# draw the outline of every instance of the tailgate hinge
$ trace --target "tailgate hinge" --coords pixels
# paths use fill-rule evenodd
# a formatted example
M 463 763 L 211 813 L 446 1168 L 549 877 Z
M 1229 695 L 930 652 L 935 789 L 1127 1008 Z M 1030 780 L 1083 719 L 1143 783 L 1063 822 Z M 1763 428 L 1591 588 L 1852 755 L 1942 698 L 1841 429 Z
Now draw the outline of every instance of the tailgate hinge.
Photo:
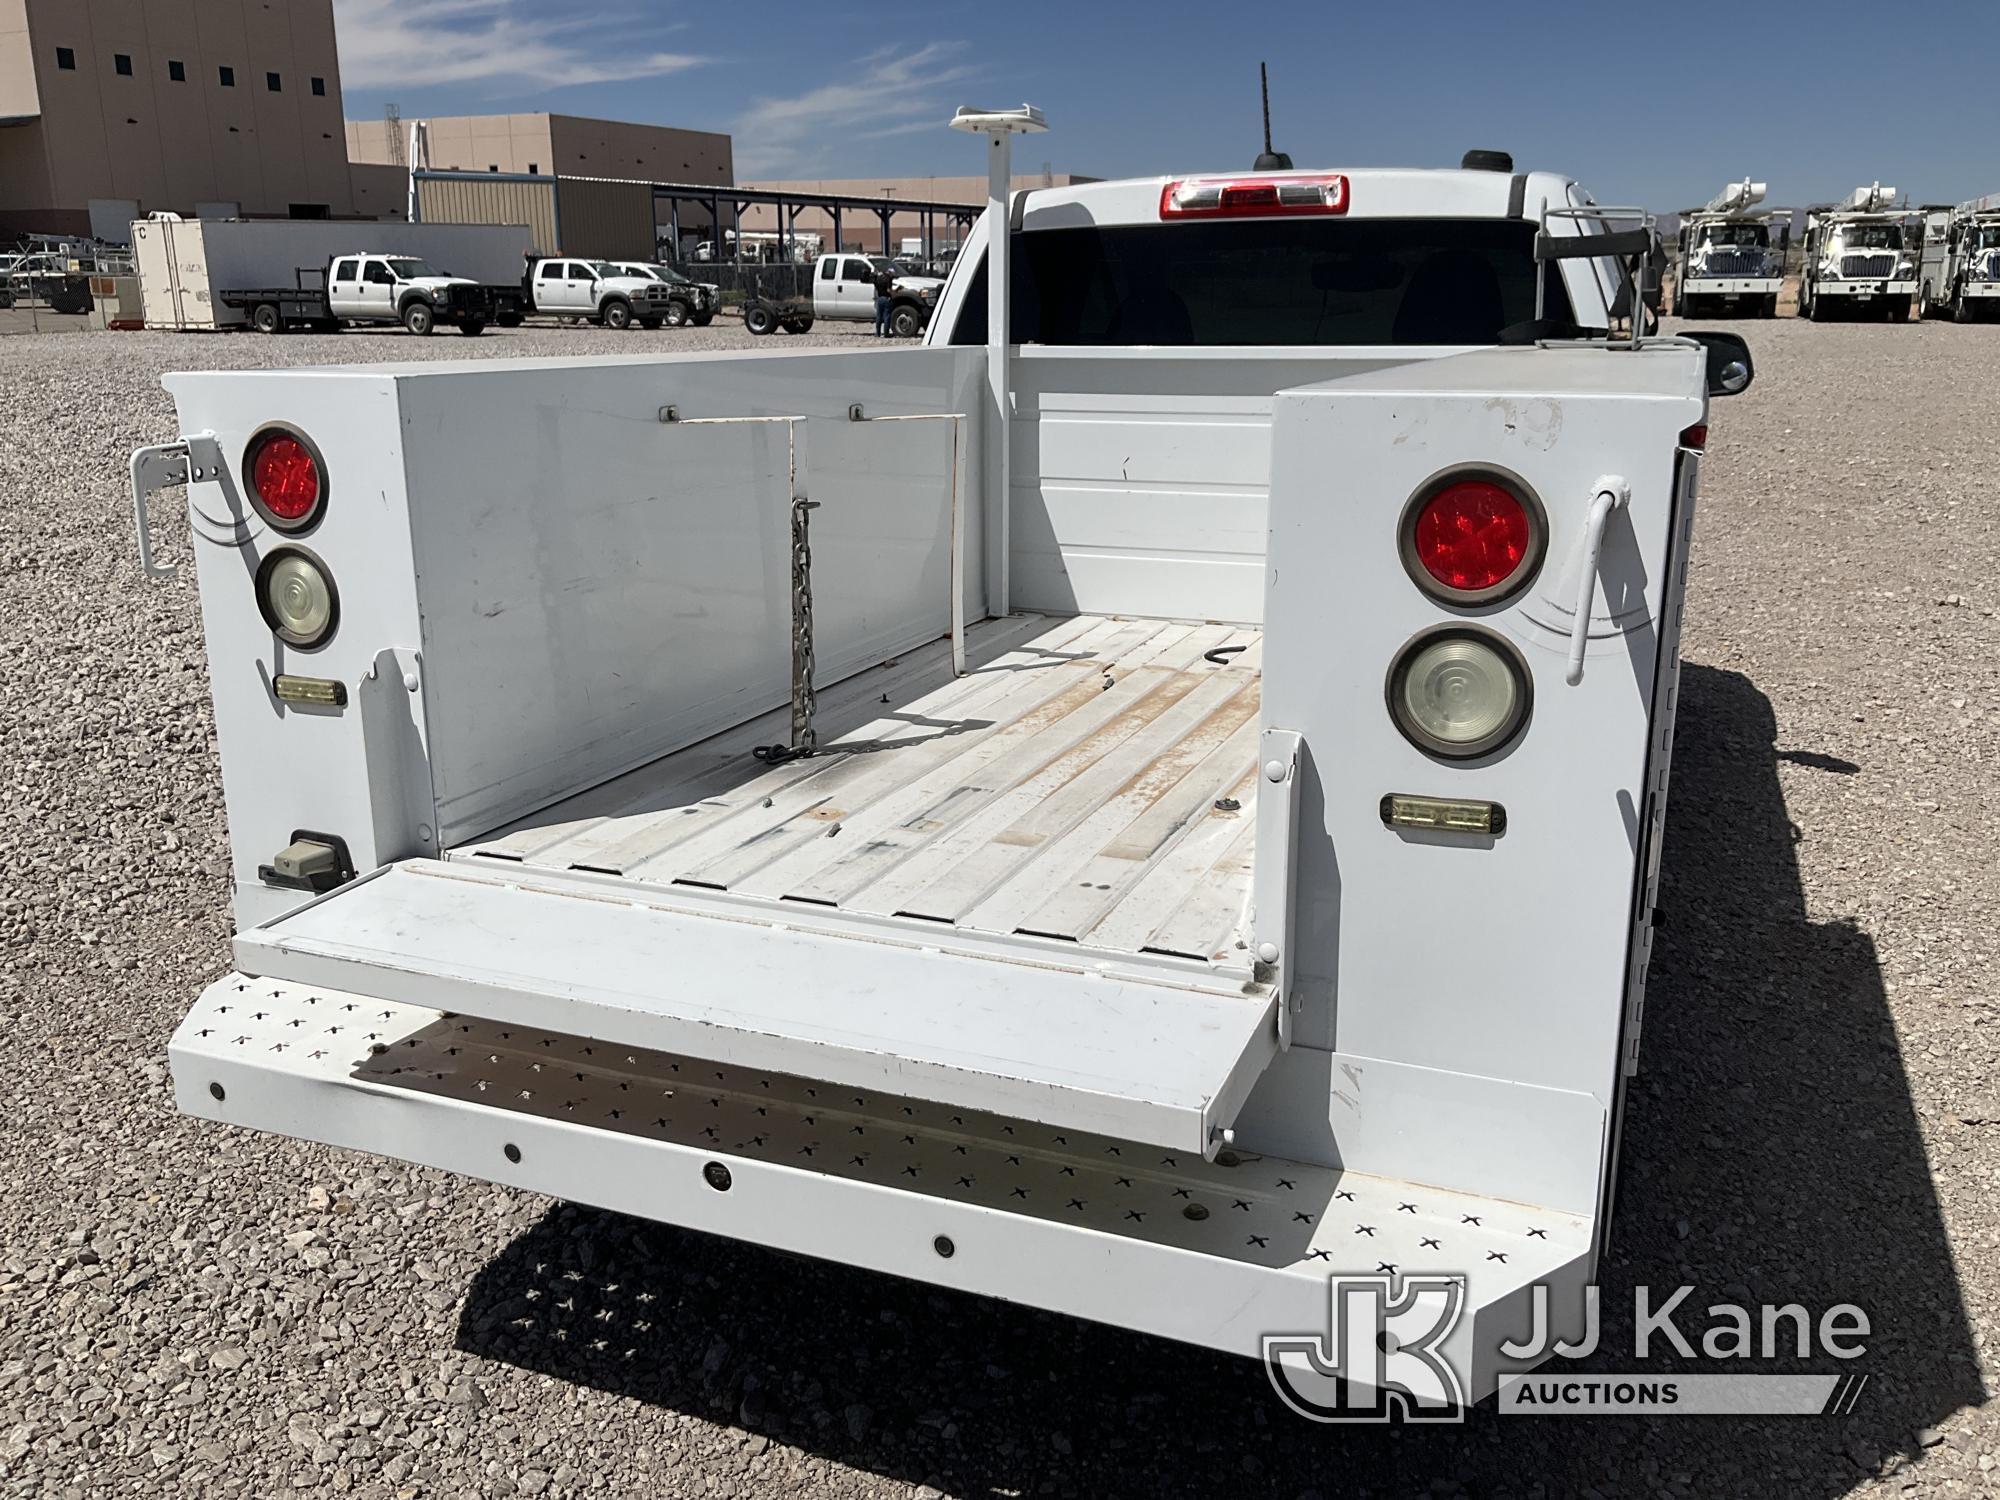
M 1297 833 L 1302 736 L 1296 731 L 1266 728 L 1260 737 L 1255 866 L 1252 887 L 1251 944 L 1255 975 L 1272 983 L 1277 1001 L 1278 1038 L 1281 1049 L 1290 1047 L 1298 1000 L 1294 952 Z

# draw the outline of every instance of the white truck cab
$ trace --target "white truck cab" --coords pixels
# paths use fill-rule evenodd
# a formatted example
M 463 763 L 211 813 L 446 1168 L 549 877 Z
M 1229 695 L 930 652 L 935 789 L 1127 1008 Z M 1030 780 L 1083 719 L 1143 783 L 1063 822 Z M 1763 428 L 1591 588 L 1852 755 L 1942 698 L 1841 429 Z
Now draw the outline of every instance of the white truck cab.
M 440 321 L 473 333 L 480 331 L 491 316 L 491 299 L 486 289 L 475 281 L 442 273 L 417 256 L 365 252 L 334 257 L 329 263 L 326 278 L 326 308 L 336 320 L 360 323 L 400 323 L 415 333 L 427 333 Z
M 658 328 L 668 320 L 674 300 L 669 284 L 656 276 L 628 273 L 610 263 L 577 257 L 552 257 L 532 261 L 523 282 L 534 312 L 575 320 L 588 320 L 619 331 L 637 323 L 646 328 Z
M 2000 314 L 2000 197 L 1998 193 L 1960 203 L 1953 208 L 1934 210 L 1927 217 L 1921 256 L 1920 315 L 1924 317 L 1948 317 L 1961 324 Z
M 685 325 L 706 326 L 712 322 L 720 304 L 718 284 L 694 282 L 669 266 L 646 262 L 610 261 L 604 263 L 607 273 L 616 278 L 634 278 L 663 284 L 668 290 L 668 301 L 664 315 L 666 325 L 676 327 Z
M 897 338 L 914 338 L 927 327 L 945 282 L 941 278 L 902 272 L 889 257 L 846 252 L 820 255 L 815 262 L 812 283 L 812 314 L 817 319 L 873 322 L 876 317 L 876 280 L 885 269 L 893 276 L 889 330 Z
M 1895 206 L 1896 190 L 1878 183 L 1858 188 L 1842 203 L 1808 211 L 1798 315 L 1819 322 L 1835 317 L 1879 317 L 1891 322 L 1907 322 L 1918 287 L 1913 214 Z
M 1331 1275 L 1442 1298 L 1438 1350 L 1463 1401 L 1493 1389 L 1534 1327 L 1576 1337 L 1608 1224 L 1625 1079 L 1635 1070 L 1670 763 L 1685 569 L 1710 395 L 1749 383 L 1740 339 L 1609 337 L 1628 257 L 1643 266 L 1657 236 L 1607 225 L 1570 181 L 1546 173 L 1349 170 L 1148 180 L 1026 192 L 975 231 L 922 347 L 171 374 L 183 437 L 133 456 L 142 562 L 160 571 L 143 518 L 153 489 L 186 482 L 232 845 L 236 970 L 200 995 L 170 1048 L 180 1108 L 1268 1360 L 1309 1404 L 1375 1397 L 1387 1379 L 1371 1352 L 1326 1346 Z M 997 234 L 1012 233 L 1012 338 L 986 342 L 982 263 Z
M 1791 228 L 1791 211 L 1764 206 L 1766 184 L 1748 178 L 1729 185 L 1702 208 L 1682 215 L 1675 301 L 1675 312 L 1683 318 L 1722 316 L 1729 313 L 1766 318 L 1776 316 Z

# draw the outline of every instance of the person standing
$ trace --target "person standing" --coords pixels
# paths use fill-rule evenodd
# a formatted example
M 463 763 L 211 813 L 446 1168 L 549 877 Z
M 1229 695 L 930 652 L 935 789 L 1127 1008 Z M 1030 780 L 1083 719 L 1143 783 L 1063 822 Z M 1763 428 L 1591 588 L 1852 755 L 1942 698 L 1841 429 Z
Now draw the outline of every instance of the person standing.
M 895 276 L 887 263 L 877 266 L 874 280 L 875 296 L 875 332 L 878 337 L 890 337 L 890 317 Z

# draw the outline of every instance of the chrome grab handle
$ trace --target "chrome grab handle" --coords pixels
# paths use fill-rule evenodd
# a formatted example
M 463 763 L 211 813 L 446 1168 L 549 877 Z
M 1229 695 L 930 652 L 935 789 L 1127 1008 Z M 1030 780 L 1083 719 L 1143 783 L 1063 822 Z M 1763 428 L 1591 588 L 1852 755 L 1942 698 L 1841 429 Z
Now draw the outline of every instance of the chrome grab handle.
M 1586 523 L 1575 613 L 1573 621 L 1565 680 L 1571 686 L 1580 684 L 1600 563 L 1604 532 L 1611 514 L 1630 505 L 1630 484 L 1621 476 L 1602 476 L 1597 480 Z

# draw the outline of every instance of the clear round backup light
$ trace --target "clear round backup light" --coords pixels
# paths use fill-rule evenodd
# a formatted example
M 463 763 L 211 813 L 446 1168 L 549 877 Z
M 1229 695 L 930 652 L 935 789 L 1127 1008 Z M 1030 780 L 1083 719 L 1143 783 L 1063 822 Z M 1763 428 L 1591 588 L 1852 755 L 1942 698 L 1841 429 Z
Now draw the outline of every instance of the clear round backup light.
M 323 643 L 337 623 L 338 604 L 332 581 L 317 559 L 301 548 L 285 548 L 269 555 L 259 569 L 257 584 L 259 605 L 268 626 L 284 641 L 307 650 Z
M 1422 751 L 1447 758 L 1468 758 L 1488 754 L 1511 741 L 1525 722 L 1531 698 L 1527 675 L 1513 649 L 1489 633 L 1457 629 L 1422 635 L 1403 650 L 1392 669 L 1388 689 L 1390 713 L 1404 734 Z

